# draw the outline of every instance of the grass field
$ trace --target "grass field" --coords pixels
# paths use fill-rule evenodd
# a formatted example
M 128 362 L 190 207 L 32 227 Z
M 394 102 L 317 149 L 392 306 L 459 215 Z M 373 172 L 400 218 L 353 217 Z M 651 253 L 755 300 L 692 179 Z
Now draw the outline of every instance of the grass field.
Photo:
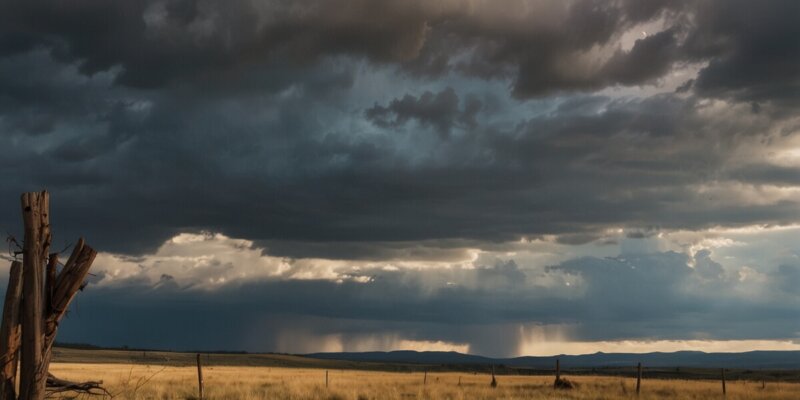
M 634 380 L 615 377 L 579 377 L 569 378 L 579 386 L 572 390 L 553 390 L 551 377 L 540 376 L 498 376 L 498 388 L 493 389 L 489 386 L 490 376 L 482 374 L 467 374 L 454 372 L 429 373 L 424 385 L 422 373 L 345 370 L 331 370 L 329 377 L 329 388 L 325 388 L 325 370 L 314 368 L 254 367 L 212 366 L 204 368 L 206 395 L 208 399 L 343 399 L 354 400 L 379 399 L 399 400 L 420 399 L 621 399 L 636 398 Z M 51 371 L 60 377 L 74 380 L 102 379 L 116 399 L 190 399 L 197 397 L 197 368 L 185 367 L 131 364 L 89 364 L 57 363 L 52 365 Z M 640 399 L 723 399 L 719 381 L 644 380 Z M 768 383 L 766 389 L 762 389 L 760 382 L 737 381 L 728 383 L 728 399 L 797 399 L 800 394 L 800 385 L 793 383 Z
M 325 369 L 258 366 L 235 366 L 213 365 L 204 368 L 206 399 L 333 399 L 351 400 L 384 399 L 395 400 L 430 399 L 635 399 L 635 380 L 629 378 L 594 376 L 568 377 L 579 386 L 572 390 L 553 390 L 551 376 L 498 376 L 498 388 L 489 387 L 490 375 L 458 372 L 428 373 L 427 383 L 423 384 L 423 373 L 352 370 L 329 370 L 329 388 L 325 387 Z M 58 363 L 51 365 L 51 372 L 62 378 L 73 380 L 100 379 L 116 399 L 191 399 L 197 397 L 197 369 L 192 366 L 131 364 L 121 363 Z M 650 379 L 643 381 L 641 399 L 723 399 L 720 381 Z M 763 390 L 760 382 L 736 381 L 727 383 L 727 399 L 797 399 L 800 392 L 800 384 L 783 382 L 769 383 Z
M 378 400 L 541 399 L 722 399 L 721 383 L 715 377 L 719 370 L 680 370 L 688 379 L 655 379 L 647 376 L 643 381 L 641 396 L 635 395 L 635 380 L 629 376 L 588 376 L 586 370 L 567 371 L 564 375 L 578 386 L 572 390 L 553 390 L 553 375 L 520 376 L 521 371 L 507 370 L 497 377 L 499 385 L 494 389 L 490 387 L 491 376 L 485 372 L 453 371 L 453 367 L 412 364 L 371 363 L 313 359 L 299 356 L 275 354 L 203 354 L 206 399 Z M 76 381 L 102 380 L 115 399 L 190 399 L 197 397 L 197 378 L 196 355 L 192 353 L 56 348 L 50 371 L 60 378 Z M 730 371 L 736 380 L 727 381 L 727 399 L 800 399 L 800 387 L 796 371 Z M 647 372 L 653 376 L 670 377 L 655 369 Z M 325 372 L 329 370 L 329 387 L 325 387 Z M 427 383 L 423 384 L 424 370 L 428 370 Z M 608 369 L 607 374 L 622 373 L 616 369 Z M 761 377 L 767 379 L 766 388 L 762 388 Z

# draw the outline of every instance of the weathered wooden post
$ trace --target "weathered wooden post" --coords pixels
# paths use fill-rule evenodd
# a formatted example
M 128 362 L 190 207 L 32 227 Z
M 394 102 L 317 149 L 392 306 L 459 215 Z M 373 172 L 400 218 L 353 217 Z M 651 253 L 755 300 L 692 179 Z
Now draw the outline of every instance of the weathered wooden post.
M 491 368 L 492 374 L 492 380 L 490 385 L 492 388 L 496 388 L 497 387 L 497 383 L 495 375 L 495 367 L 493 363 L 492 366 L 492 370 Z
M 637 366 L 637 376 L 636 391 L 637 397 L 640 393 L 640 389 L 642 374 L 642 369 L 641 362 L 639 362 Z
M 21 329 L 20 324 L 20 310 L 22 291 L 22 263 L 18 261 L 13 261 L 10 268 L 9 280 L 3 309 L 2 322 L 0 326 L 0 356 L 4 362 L 0 373 L 0 400 L 16 400 L 16 380 L 19 355 Z
M 16 351 L 14 347 L 14 338 L 18 338 L 19 358 L 19 399 L 30 400 L 44 400 L 46 386 L 62 390 L 108 393 L 96 382 L 75 383 L 58 379 L 50 375 L 48 371 L 59 323 L 76 293 L 82 286 L 97 253 L 80 238 L 60 274 L 57 270 L 58 254 L 50 254 L 51 232 L 49 217 L 49 195 L 46 191 L 25 193 L 21 197 L 21 204 L 24 229 L 24 240 L 21 253 L 23 257 L 18 279 L 11 277 L 4 307 L 3 325 L 0 329 L 0 345 L 5 363 L 0 377 L 4 378 L 0 390 L 3 399 L 15 399 L 12 374 L 16 366 Z M 15 300 L 14 295 L 16 290 L 21 290 L 21 299 Z M 14 323 L 14 308 L 17 309 L 18 324 Z M 16 270 L 12 264 L 12 274 Z
M 20 398 L 27 400 L 40 400 L 44 398 L 47 375 L 47 367 L 43 362 L 43 339 L 44 335 L 43 326 L 43 267 L 48 254 L 51 241 L 51 236 L 49 220 L 49 193 L 43 192 L 23 193 L 21 200 L 24 229 L 23 260 L 23 290 L 21 323 L 22 331 L 20 385 Z
M 426 385 L 427 381 L 427 370 L 424 371 L 424 376 L 423 385 Z
M 559 383 L 561 379 L 560 376 L 560 359 L 557 358 L 556 361 L 556 378 L 554 384 L 554 388 L 558 388 Z
M 55 341 L 59 324 L 75 295 L 83 286 L 89 270 L 98 252 L 85 244 L 84 238 L 79 238 L 61 272 L 55 277 L 53 282 L 48 282 L 46 287 L 52 287 L 52 296 L 46 310 L 44 329 L 44 368 L 47 372 L 52 354 L 52 347 Z M 52 259 L 57 263 L 57 254 L 52 254 Z
M 328 388 L 329 384 L 329 372 L 330 371 L 326 370 L 325 375 L 325 387 Z
M 556 359 L 556 379 L 559 380 L 560 378 L 560 359 Z
M 203 400 L 204 396 L 204 381 L 202 371 L 201 356 L 198 352 L 197 356 L 197 371 L 198 375 L 199 395 L 199 400 Z
M 722 390 L 724 397 L 726 394 L 726 388 L 725 369 L 723 368 L 721 368 L 721 376 Z
M 556 378 L 554 382 L 554 389 L 574 389 L 574 384 L 568 380 L 561 377 L 560 370 L 560 359 L 556 359 Z
M 461 376 L 459 376 L 458 381 L 458 386 L 461 386 Z

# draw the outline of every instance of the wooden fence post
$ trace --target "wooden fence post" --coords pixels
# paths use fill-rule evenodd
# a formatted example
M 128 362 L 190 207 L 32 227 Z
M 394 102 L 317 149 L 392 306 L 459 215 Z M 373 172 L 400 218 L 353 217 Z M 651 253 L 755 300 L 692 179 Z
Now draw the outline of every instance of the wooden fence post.
M 426 385 L 427 381 L 427 370 L 424 371 L 424 376 L 423 385 Z
M 197 371 L 198 375 L 199 393 L 199 400 L 203 400 L 204 396 L 204 381 L 202 371 L 201 356 L 198 352 L 197 357 Z
M 16 400 L 16 379 L 19 356 L 21 328 L 20 323 L 20 311 L 22 291 L 22 263 L 18 261 L 13 261 L 10 268 L 9 280 L 3 309 L 2 322 L 0 326 L 0 356 L 4 362 L 0 373 L 0 400 Z
M 723 368 L 721 368 L 721 374 L 722 390 L 724 397 L 726 394 L 726 388 L 725 369 Z
M 554 388 L 558 388 L 559 383 L 561 379 L 560 376 L 560 359 L 557 358 L 556 361 L 556 378 L 554 384 Z
M 497 383 L 495 375 L 495 367 L 493 363 L 492 365 L 492 380 L 490 385 L 492 388 L 496 388 L 497 387 Z
M 330 371 L 326 370 L 325 375 L 325 387 L 328 388 L 329 384 L 329 372 Z
M 641 362 L 639 362 L 637 366 L 637 377 L 636 390 L 636 394 L 639 395 L 640 393 L 640 389 L 642 374 L 642 369 Z

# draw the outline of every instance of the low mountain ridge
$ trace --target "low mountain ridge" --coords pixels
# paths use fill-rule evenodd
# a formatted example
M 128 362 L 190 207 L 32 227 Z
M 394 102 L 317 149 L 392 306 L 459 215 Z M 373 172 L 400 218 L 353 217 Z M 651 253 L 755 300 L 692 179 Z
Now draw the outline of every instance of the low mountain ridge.
M 599 353 L 580 355 L 537 356 L 526 356 L 510 358 L 495 358 L 452 352 L 429 351 L 423 352 L 404 350 L 406 351 L 369 352 L 312 353 L 304 356 L 318 359 L 399 363 L 459 365 L 480 364 L 493 364 L 514 367 L 541 368 L 552 368 L 558 358 L 563 368 L 594 368 L 632 366 L 640 362 L 648 367 L 734 368 L 747 369 L 800 369 L 800 351 L 755 351 L 736 353 L 708 353 L 697 351 L 691 351 L 640 353 Z

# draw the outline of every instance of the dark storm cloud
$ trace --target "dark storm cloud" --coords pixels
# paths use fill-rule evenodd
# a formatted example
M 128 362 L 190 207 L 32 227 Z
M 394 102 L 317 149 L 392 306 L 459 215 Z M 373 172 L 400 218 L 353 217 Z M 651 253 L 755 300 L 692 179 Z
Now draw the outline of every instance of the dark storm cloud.
M 800 185 L 800 170 L 796 167 L 785 166 L 762 163 L 748 165 L 729 171 L 730 178 L 745 182 L 751 182 L 759 184 L 770 184 L 783 187 L 794 187 Z
M 688 61 L 709 62 L 699 75 L 695 88 L 705 95 L 727 95 L 750 99 L 793 98 L 797 92 L 798 34 L 794 19 L 798 5 L 791 1 L 775 0 L 760 2 L 737 1 L 669 2 L 606 1 L 532 2 L 516 0 L 499 9 L 490 2 L 466 2 L 455 0 L 433 3 L 422 1 L 342 1 L 255 2 L 243 0 L 221 3 L 197 0 L 109 2 L 88 0 L 72 6 L 50 1 L 8 2 L 1 7 L 0 54 L 14 54 L 37 48 L 49 48 L 61 60 L 77 62 L 84 73 L 91 74 L 119 66 L 118 83 L 138 87 L 159 87 L 179 81 L 237 80 L 242 69 L 284 63 L 299 65 L 317 62 L 321 57 L 337 55 L 363 56 L 377 63 L 399 63 L 413 73 L 434 77 L 453 68 L 478 77 L 514 77 L 514 93 L 522 97 L 537 96 L 556 91 L 598 89 L 611 85 L 634 85 L 650 82 L 665 75 L 672 67 Z M 640 23 L 662 20 L 667 28 L 636 41 L 630 50 L 613 49 L 623 33 Z M 590 50 L 604 46 L 614 53 L 609 57 L 585 57 Z
M 701 70 L 694 85 L 695 91 L 705 96 L 728 97 L 741 100 L 787 102 L 796 104 L 800 90 L 800 26 L 793 22 L 800 13 L 800 6 L 797 2 L 775 0 L 755 3 L 740 0 L 729 2 L 699 2 L 693 23 L 688 35 L 685 46 L 689 55 L 698 59 L 709 59 L 709 65 Z
M 632 49 L 628 52 L 617 51 L 605 66 L 606 72 L 612 82 L 628 85 L 646 82 L 651 79 L 664 76 L 669 70 L 676 57 L 678 46 L 674 31 L 666 30 L 636 41 Z
M 78 62 L 83 73 L 91 74 L 118 66 L 123 70 L 117 77 L 118 84 L 150 88 L 163 86 L 175 81 L 229 78 L 247 65 L 269 65 L 287 57 L 297 63 L 307 63 L 327 54 L 349 54 L 364 55 L 377 61 L 401 60 L 413 57 L 423 43 L 428 12 L 433 8 L 420 3 L 389 1 L 378 3 L 368 1 L 346 2 L 341 1 L 329 2 L 308 1 L 296 2 L 271 1 L 265 2 L 235 1 L 223 3 L 191 0 L 169 1 L 134 1 L 121 3 L 90 0 L 68 5 L 53 1 L 13 2 L 5 3 L 0 9 L 4 47 L 0 49 L 7 54 L 28 50 L 38 46 L 51 47 L 60 59 Z
M 0 111 L 3 117 L 1 123 L 4 136 L 19 134 L 40 135 L 51 133 L 57 124 L 66 124 L 78 120 L 83 120 L 94 111 L 104 106 L 107 99 L 103 99 L 107 84 L 101 76 L 95 81 L 84 79 L 74 68 L 66 67 L 53 63 L 47 51 L 40 50 L 27 53 L 0 58 Z
M 316 101 L 337 92 L 341 86 L 318 83 L 310 86 L 299 85 L 291 98 L 277 96 L 213 99 L 121 92 L 129 101 L 94 102 L 93 116 L 57 136 L 24 135 L 12 144 L 9 158 L 4 161 L 15 188 L 0 201 L 6 210 L 16 210 L 17 192 L 47 187 L 55 194 L 53 218 L 60 230 L 55 239 L 66 241 L 83 232 L 101 249 L 134 253 L 156 246 L 177 232 L 206 229 L 255 240 L 300 242 L 371 242 L 464 239 L 479 241 L 503 241 L 557 233 L 562 243 L 583 243 L 599 238 L 604 229 L 621 226 L 696 229 L 720 225 L 736 226 L 758 223 L 781 224 L 793 221 L 799 207 L 791 198 L 756 204 L 727 202 L 724 184 L 740 178 L 723 179 L 729 153 L 769 137 L 770 123 L 759 120 L 745 122 L 702 112 L 695 99 L 666 95 L 643 99 L 592 98 L 564 103 L 552 113 L 530 118 L 509 129 L 484 126 L 465 128 L 459 121 L 467 107 L 462 100 L 457 114 L 431 115 L 463 133 L 446 137 L 414 131 L 375 136 L 350 136 L 327 123 L 341 111 Z M 338 71 L 310 70 L 305 80 L 341 82 Z M 4 214 L 2 226 L 12 234 L 19 225 L 13 212 Z M 361 258 L 369 246 L 353 246 L 349 255 L 340 248 L 337 256 Z M 721 184 L 717 194 L 698 193 L 691 185 Z M 437 148 L 435 158 L 412 161 L 429 146 Z M 403 149 L 405 140 L 419 143 L 422 147 Z M 299 252 L 282 247 L 288 255 L 300 256 Z
M 477 125 L 476 114 L 482 109 L 482 102 L 474 98 L 465 99 L 463 106 L 459 109 L 459 98 L 453 89 L 448 87 L 437 94 L 427 91 L 418 97 L 406 95 L 402 98 L 394 99 L 386 106 L 376 105 L 365 111 L 365 116 L 375 124 L 381 127 L 397 127 L 403 125 L 410 120 L 417 120 L 421 126 L 433 126 L 442 136 L 447 136 L 453 127 L 473 128 Z

